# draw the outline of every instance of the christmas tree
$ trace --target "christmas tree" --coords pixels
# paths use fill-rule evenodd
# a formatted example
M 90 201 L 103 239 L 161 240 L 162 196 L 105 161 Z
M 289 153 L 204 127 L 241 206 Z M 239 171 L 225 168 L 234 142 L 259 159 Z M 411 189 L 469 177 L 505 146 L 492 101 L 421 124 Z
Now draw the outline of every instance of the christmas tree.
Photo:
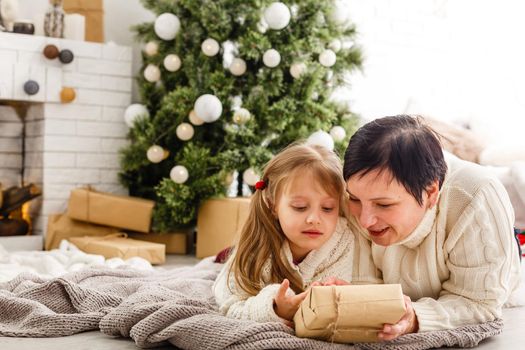
M 330 98 L 334 89 L 345 84 L 347 74 L 361 65 L 361 50 L 352 42 L 356 32 L 338 1 L 302 0 L 277 2 L 258 0 L 142 0 L 143 5 L 158 16 L 154 22 L 136 26 L 137 37 L 144 43 L 142 73 L 138 78 L 143 103 L 129 106 L 125 116 L 129 129 L 130 146 L 122 150 L 122 170 L 120 176 L 122 183 L 129 188 L 131 195 L 154 199 L 156 203 L 153 225 L 155 231 L 165 232 L 182 226 L 194 224 L 199 204 L 207 198 L 224 195 L 236 176 L 239 182 L 237 194 L 242 195 L 242 182 L 254 186 L 263 165 L 277 152 L 295 140 L 308 139 L 313 143 L 322 143 L 341 152 L 357 124 L 346 103 L 336 103 Z

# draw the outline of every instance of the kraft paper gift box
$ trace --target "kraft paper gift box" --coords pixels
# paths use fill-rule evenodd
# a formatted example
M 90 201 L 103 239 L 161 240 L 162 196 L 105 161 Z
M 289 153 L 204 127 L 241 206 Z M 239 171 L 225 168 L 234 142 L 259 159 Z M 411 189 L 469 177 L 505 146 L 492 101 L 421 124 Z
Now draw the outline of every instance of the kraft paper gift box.
M 250 198 L 217 198 L 205 201 L 199 209 L 197 221 L 197 230 L 196 257 L 201 258 L 215 255 L 222 250 L 233 245 L 237 234 L 240 232 L 249 214 Z
M 85 16 L 85 40 L 93 42 L 104 42 L 104 21 L 103 0 L 64 0 L 63 5 L 64 11 L 69 14 L 74 13 Z
M 134 239 L 157 243 L 163 244 L 165 245 L 166 253 L 175 254 L 187 254 L 187 245 L 188 241 L 186 232 L 171 232 L 169 233 L 150 233 L 146 234 L 140 233 L 128 233 L 129 237 Z
M 296 336 L 301 337 L 313 338 L 341 343 L 374 342 L 378 341 L 377 335 L 385 323 L 394 324 L 398 322 L 405 313 L 405 305 L 401 285 L 397 284 L 379 284 L 375 285 L 316 286 L 312 287 L 294 317 Z
M 151 216 L 154 204 L 153 201 L 135 197 L 121 196 L 113 194 L 100 192 L 85 188 L 79 188 L 71 191 L 68 207 L 68 216 L 75 219 L 88 222 L 146 233 L 150 231 Z
M 102 237 L 91 237 L 87 236 L 81 237 L 70 237 L 69 241 L 86 253 L 102 255 L 106 258 L 112 258 L 116 257 L 124 259 L 128 259 L 134 257 L 141 257 L 153 264 L 161 264 L 165 262 L 165 245 L 161 244 L 137 240 L 128 238 L 125 233 L 118 233 Z
M 45 249 L 49 250 L 58 248 L 60 243 L 63 239 L 67 239 L 71 237 L 92 236 L 96 236 L 100 237 L 119 232 L 117 228 L 102 226 L 75 220 L 70 218 L 64 214 L 52 214 L 48 218 L 47 230 L 45 236 Z

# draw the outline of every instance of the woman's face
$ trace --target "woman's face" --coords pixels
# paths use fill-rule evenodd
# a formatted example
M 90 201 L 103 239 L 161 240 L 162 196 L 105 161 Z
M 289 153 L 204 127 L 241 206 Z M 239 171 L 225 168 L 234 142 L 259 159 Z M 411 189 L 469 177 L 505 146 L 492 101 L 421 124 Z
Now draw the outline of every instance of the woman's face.
M 374 170 L 361 177 L 359 173 L 351 177 L 347 182 L 347 190 L 350 196 L 349 207 L 351 214 L 355 216 L 363 227 L 367 230 L 372 241 L 378 245 L 387 246 L 399 242 L 408 236 L 417 226 L 421 221 L 427 209 L 432 207 L 437 201 L 439 186 L 437 180 L 423 192 L 423 206 L 419 205 L 415 198 L 398 181 L 393 179 L 390 171 Z

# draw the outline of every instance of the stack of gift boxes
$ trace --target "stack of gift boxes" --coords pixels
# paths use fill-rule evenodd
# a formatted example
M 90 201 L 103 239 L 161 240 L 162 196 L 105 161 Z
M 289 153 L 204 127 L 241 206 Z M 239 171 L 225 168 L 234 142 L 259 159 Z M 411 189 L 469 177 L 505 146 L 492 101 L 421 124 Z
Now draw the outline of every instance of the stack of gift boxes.
M 166 252 L 182 254 L 186 253 L 186 240 L 188 235 L 184 232 L 178 233 L 160 234 L 150 233 L 151 216 L 154 205 L 153 201 L 132 197 L 120 196 L 107 193 L 98 192 L 88 188 L 80 188 L 72 191 L 69 200 L 67 213 L 49 216 L 44 249 L 49 250 L 57 248 L 62 240 L 66 239 L 83 251 L 87 253 L 103 255 L 107 258 L 118 257 L 125 259 L 133 257 L 142 257 L 154 264 L 161 264 L 165 262 Z
M 71 191 L 67 213 L 53 215 L 49 216 L 44 249 L 49 250 L 57 248 L 63 239 L 68 240 L 84 252 L 103 255 L 107 258 L 118 257 L 125 259 L 136 256 L 143 257 L 155 265 L 165 262 L 165 253 L 186 254 L 193 242 L 191 234 L 194 230 L 166 233 L 152 233 L 150 225 L 154 202 L 149 200 L 100 192 L 90 188 L 79 188 Z M 197 223 L 196 258 L 202 258 L 215 255 L 224 249 L 232 246 L 249 214 L 250 198 L 214 198 L 204 202 L 199 209 Z

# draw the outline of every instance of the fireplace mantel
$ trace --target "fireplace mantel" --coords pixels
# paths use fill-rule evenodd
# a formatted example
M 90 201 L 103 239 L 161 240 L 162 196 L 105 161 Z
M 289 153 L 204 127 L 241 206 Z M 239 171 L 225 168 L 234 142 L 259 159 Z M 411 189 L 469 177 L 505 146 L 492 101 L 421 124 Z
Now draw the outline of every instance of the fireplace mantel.
M 131 102 L 132 74 L 132 54 L 131 47 L 8 33 L 0 33 L 0 163 L 0 181 L 6 186 L 34 183 L 42 187 L 43 195 L 39 200 L 32 201 L 33 234 L 45 234 L 48 215 L 65 211 L 70 190 L 76 187 L 90 185 L 100 190 L 123 194 L 128 192 L 118 184 L 119 159 L 118 150 L 126 144 L 127 128 L 123 119 L 124 110 Z M 51 60 L 43 56 L 43 48 L 52 43 L 60 50 L 67 49 L 73 51 L 74 59 L 70 64 L 62 64 L 58 58 Z M 73 88 L 77 96 L 72 103 L 60 103 L 60 93 L 63 87 Z M 28 95 L 24 90 L 24 83 L 29 80 L 35 80 L 39 86 L 38 94 Z M 25 106 L 25 115 L 17 114 L 12 105 Z

